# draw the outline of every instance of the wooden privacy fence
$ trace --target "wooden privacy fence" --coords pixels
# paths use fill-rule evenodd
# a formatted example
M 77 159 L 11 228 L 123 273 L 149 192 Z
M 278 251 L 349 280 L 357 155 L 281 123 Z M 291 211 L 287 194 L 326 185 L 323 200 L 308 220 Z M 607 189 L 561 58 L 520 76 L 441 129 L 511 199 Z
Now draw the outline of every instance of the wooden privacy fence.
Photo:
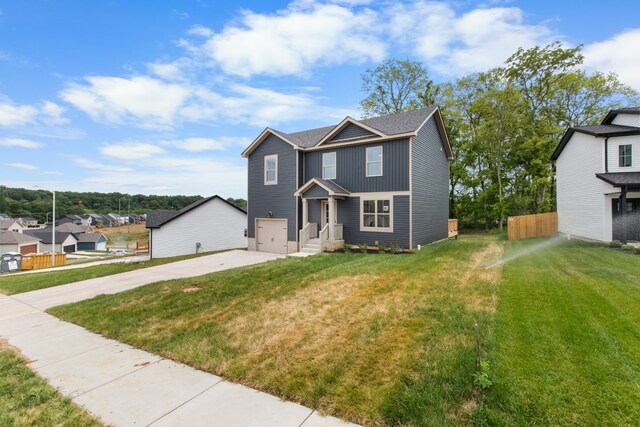
M 22 257 L 22 263 L 21 270 L 32 270 L 46 268 L 51 268 L 51 254 L 30 254 Z M 67 253 L 55 253 L 55 266 L 65 265 L 66 263 Z
M 514 216 L 508 218 L 508 240 L 517 240 L 535 237 L 550 236 L 556 236 L 558 232 L 558 223 L 556 211 L 551 213 L 537 214 L 532 215 Z
M 456 219 L 449 219 L 448 222 L 448 237 L 455 237 L 457 240 L 458 232 L 458 220 Z

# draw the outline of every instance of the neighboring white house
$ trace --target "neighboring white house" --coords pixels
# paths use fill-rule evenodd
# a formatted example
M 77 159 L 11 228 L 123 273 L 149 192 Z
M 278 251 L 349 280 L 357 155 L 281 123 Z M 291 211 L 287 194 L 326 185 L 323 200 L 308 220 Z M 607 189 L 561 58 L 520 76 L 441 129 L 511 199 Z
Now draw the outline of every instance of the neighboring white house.
M 568 129 L 552 156 L 556 166 L 558 227 L 559 233 L 568 236 L 588 240 L 607 242 L 614 240 L 625 241 L 640 241 L 640 108 L 627 108 L 610 111 L 600 125 L 572 127 Z
M 7 220 L 0 220 L 0 230 L 5 231 L 13 231 L 18 233 L 22 233 L 24 229 L 24 228 L 17 220 L 9 219 Z
M 4 231 L 0 231 L 0 254 L 4 254 L 8 252 L 15 252 L 23 254 L 35 253 L 40 252 L 40 239 L 36 237 L 12 231 L 2 230 Z
M 73 233 L 56 231 L 55 236 L 55 253 L 61 253 L 63 252 L 68 253 L 76 252 L 77 248 L 78 238 Z M 41 241 L 40 248 L 42 252 L 52 252 L 52 233 L 50 228 L 45 231 L 43 230 L 25 230 L 25 234 L 39 238 Z
M 170 211 L 148 212 L 147 217 L 146 228 L 150 229 L 150 258 L 160 258 L 212 251 L 247 247 L 246 231 L 247 227 L 247 215 L 245 211 L 216 195 L 211 197 L 202 199 L 178 211 Z

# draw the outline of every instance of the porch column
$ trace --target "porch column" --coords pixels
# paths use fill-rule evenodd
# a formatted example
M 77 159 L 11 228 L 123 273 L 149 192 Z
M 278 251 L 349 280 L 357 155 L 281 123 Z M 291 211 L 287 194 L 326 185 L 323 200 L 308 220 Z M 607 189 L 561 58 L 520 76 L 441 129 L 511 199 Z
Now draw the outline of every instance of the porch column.
M 302 227 L 304 227 L 308 222 L 308 206 L 307 199 L 303 197 L 302 200 L 302 218 L 303 222 L 302 223 Z
M 335 224 L 336 220 L 335 215 L 335 200 L 333 196 L 330 196 L 328 200 L 329 218 L 329 240 L 334 242 L 335 238 Z
M 627 243 L 627 228 L 626 219 L 627 191 L 627 187 L 624 185 L 621 189 L 620 199 L 620 220 L 622 227 L 622 243 L 625 244 Z

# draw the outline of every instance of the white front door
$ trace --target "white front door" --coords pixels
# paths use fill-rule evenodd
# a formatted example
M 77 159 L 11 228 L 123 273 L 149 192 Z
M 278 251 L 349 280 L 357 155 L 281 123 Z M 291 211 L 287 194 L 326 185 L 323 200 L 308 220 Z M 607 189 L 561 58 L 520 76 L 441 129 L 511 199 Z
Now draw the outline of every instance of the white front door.
M 321 229 L 323 229 L 329 222 L 329 205 L 328 200 L 322 200 L 321 203 Z M 334 218 L 335 218 L 334 222 L 337 222 L 337 202 L 334 202 Z

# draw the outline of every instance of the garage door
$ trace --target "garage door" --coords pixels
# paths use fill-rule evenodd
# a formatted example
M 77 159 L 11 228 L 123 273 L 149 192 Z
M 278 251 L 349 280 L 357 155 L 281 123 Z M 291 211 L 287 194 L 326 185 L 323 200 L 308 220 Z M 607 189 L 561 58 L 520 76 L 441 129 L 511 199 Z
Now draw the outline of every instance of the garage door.
M 72 253 L 76 251 L 76 249 L 75 245 L 68 245 L 63 247 L 63 251 L 66 253 Z
M 23 256 L 24 255 L 37 252 L 37 242 L 36 244 L 28 245 L 27 245 L 20 247 L 20 252 Z
M 257 250 L 259 251 L 286 254 L 287 252 L 287 219 L 256 219 L 256 232 Z

